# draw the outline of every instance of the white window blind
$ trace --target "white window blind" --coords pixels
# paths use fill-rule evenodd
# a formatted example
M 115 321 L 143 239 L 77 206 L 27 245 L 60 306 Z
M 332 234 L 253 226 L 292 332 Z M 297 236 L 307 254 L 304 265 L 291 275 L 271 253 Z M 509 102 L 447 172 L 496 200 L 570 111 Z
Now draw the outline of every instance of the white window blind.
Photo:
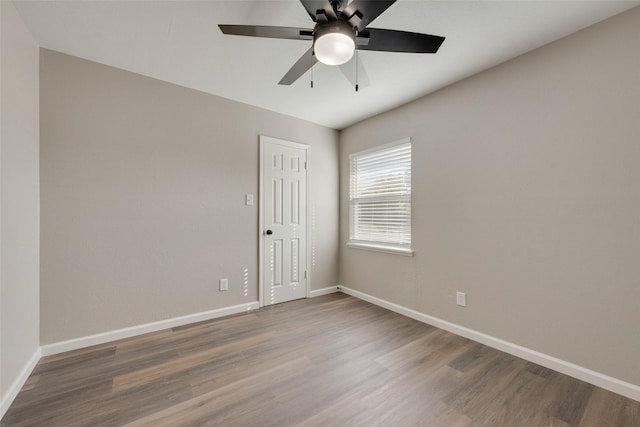
M 350 243 L 410 250 L 411 242 L 411 140 L 407 139 L 370 150 L 352 154 L 350 158 Z

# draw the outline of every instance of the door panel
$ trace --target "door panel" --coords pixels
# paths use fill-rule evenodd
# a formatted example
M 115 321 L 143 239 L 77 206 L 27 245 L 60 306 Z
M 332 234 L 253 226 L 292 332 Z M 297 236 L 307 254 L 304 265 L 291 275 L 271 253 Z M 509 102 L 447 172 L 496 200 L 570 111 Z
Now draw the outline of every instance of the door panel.
M 307 150 L 300 145 L 262 136 L 262 174 L 263 190 L 261 207 L 263 220 L 263 255 L 262 266 L 263 305 L 269 305 L 306 297 L 307 293 L 306 265 L 307 259 L 307 211 Z
M 283 180 L 281 179 L 273 179 L 273 183 L 271 196 L 273 209 L 272 208 L 273 215 L 271 224 L 274 225 L 275 224 L 282 225 L 283 223 L 282 213 L 283 209 L 283 192 L 282 188 Z

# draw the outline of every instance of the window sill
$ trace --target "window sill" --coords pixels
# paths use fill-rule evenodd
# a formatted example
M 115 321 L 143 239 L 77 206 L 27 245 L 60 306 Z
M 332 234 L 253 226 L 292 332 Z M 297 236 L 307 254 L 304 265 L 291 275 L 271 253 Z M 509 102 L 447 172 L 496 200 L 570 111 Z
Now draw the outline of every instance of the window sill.
M 394 247 L 381 245 L 370 244 L 349 242 L 348 241 L 347 246 L 353 248 L 393 254 L 405 256 L 413 256 L 414 253 L 411 249 Z

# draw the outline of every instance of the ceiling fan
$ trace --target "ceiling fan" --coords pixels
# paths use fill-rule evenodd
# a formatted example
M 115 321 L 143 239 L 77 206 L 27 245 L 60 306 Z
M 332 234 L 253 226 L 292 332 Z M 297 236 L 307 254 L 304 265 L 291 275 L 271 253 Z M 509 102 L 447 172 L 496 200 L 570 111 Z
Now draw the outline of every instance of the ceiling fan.
M 299 0 L 315 24 L 313 29 L 289 27 L 242 25 L 219 25 L 220 30 L 225 34 L 258 37 L 288 39 L 311 40 L 312 45 L 284 76 L 278 84 L 283 85 L 291 85 L 318 61 L 328 65 L 342 65 L 351 59 L 356 49 L 361 50 L 414 53 L 436 53 L 443 42 L 445 38 L 440 36 L 387 29 L 366 28 L 369 24 L 393 4 L 397 0 L 313 0 Z

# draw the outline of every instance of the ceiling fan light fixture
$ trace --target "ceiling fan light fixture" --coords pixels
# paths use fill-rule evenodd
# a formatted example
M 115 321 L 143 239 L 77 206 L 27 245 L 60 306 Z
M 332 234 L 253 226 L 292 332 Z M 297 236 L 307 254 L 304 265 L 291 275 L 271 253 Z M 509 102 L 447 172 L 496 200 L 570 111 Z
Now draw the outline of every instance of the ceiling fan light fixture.
M 314 53 L 319 62 L 329 65 L 340 65 L 349 61 L 352 57 L 356 48 L 355 39 L 355 32 L 349 25 L 341 22 L 319 26 L 314 33 Z

